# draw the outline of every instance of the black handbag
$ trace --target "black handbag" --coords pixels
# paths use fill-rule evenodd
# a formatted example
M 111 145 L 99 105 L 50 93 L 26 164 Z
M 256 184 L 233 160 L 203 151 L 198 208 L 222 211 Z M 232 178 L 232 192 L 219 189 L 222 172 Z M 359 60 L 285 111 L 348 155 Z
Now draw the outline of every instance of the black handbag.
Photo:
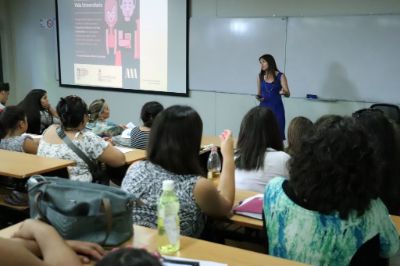
M 90 173 L 91 173 L 93 180 L 92 182 L 95 183 L 109 186 L 110 179 L 107 175 L 105 169 L 102 168 L 101 164 L 99 164 L 96 160 L 92 160 L 81 151 L 66 135 L 64 131 L 61 127 L 57 127 L 56 131 L 59 137 L 66 143 L 69 148 L 73 151 L 88 165 Z

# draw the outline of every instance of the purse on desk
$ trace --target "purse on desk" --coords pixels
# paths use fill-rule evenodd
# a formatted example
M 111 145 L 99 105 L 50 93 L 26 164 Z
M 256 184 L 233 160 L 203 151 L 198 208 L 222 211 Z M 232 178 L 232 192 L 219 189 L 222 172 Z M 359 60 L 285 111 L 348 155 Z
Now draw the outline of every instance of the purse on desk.
M 53 226 L 60 234 L 65 239 L 94 242 L 104 246 L 116 246 L 130 239 L 133 234 L 132 209 L 137 200 L 133 195 L 114 187 L 109 187 L 97 184 L 75 181 L 56 177 L 32 176 L 27 182 L 31 218 L 38 218 L 47 222 Z
M 91 159 L 76 146 L 66 135 L 64 131 L 61 127 L 57 127 L 56 131 L 59 137 L 66 143 L 68 147 L 78 155 L 88 166 L 93 179 L 93 183 L 96 183 L 109 186 L 110 179 L 107 175 L 105 170 L 102 169 L 101 165 L 99 165 L 97 161 Z

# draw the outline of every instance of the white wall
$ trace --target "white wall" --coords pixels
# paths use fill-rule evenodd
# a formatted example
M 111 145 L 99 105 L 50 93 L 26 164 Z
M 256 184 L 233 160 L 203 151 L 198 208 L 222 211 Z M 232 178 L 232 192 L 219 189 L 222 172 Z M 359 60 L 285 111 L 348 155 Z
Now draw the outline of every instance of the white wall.
M 55 30 L 41 29 L 39 22 L 41 18 L 50 18 L 55 16 L 55 5 L 53 0 L 0 0 L 0 33 L 6 35 L 6 40 L 2 40 L 4 60 L 3 65 L 5 73 L 5 79 L 11 83 L 12 88 L 16 90 L 15 97 L 11 97 L 9 104 L 14 104 L 21 100 L 31 88 L 42 88 L 48 91 L 51 102 L 54 106 L 60 97 L 71 94 L 77 94 L 90 103 L 93 99 L 103 97 L 110 103 L 112 120 L 118 123 L 124 123 L 128 121 L 139 123 L 139 111 L 143 103 L 150 100 L 156 100 L 167 106 L 174 104 L 188 104 L 197 109 L 203 120 L 205 134 L 218 134 L 223 128 L 231 128 L 237 137 L 241 119 L 246 111 L 257 104 L 253 96 L 245 95 L 196 91 L 192 91 L 189 98 L 182 97 L 151 95 L 135 93 L 129 93 L 63 88 L 59 87 L 56 78 L 56 61 Z M 247 17 L 256 16 L 271 16 L 275 14 L 280 16 L 295 15 L 330 15 L 334 9 L 335 15 L 377 13 L 400 13 L 400 0 L 389 0 L 379 1 L 380 5 L 375 5 L 376 1 L 366 1 L 367 5 L 358 6 L 358 0 L 352 0 L 347 11 L 340 11 L 340 8 L 333 8 L 336 1 L 323 1 L 325 5 L 317 4 L 321 0 L 302 0 L 303 5 L 287 5 L 275 0 L 191 0 L 191 15 L 195 17 L 208 16 L 206 17 L 227 16 Z M 355 102 L 315 102 L 297 98 L 284 99 L 287 124 L 295 116 L 302 115 L 314 120 L 322 115 L 330 113 L 348 115 L 358 109 L 366 107 L 371 103 Z M 340 0 L 338 7 L 344 7 L 348 1 Z M 256 90 L 256 84 L 249 84 L 249 88 Z M 290 87 L 290 77 L 288 77 Z

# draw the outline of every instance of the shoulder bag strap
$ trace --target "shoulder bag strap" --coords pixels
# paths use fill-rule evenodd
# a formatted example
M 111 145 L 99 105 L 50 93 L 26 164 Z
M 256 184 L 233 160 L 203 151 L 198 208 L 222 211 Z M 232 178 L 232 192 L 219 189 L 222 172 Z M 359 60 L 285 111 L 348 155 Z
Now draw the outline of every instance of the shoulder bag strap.
M 87 156 L 67 137 L 64 131 L 61 127 L 58 127 L 56 130 L 57 133 L 60 138 L 66 143 L 68 147 L 78 155 L 88 166 L 91 172 L 97 168 L 97 164 L 96 164 Z

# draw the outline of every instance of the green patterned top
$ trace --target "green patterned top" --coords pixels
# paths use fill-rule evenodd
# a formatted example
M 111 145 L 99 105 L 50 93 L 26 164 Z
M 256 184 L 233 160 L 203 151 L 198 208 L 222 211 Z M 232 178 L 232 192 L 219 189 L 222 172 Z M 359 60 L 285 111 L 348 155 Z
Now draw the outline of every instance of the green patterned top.
M 120 126 L 112 122 L 108 121 L 102 121 L 98 120 L 96 121 L 87 123 L 86 128 L 86 129 L 90 130 L 97 135 L 101 137 L 110 137 L 118 135 L 120 135 L 124 129 Z
M 285 193 L 282 187 L 285 178 L 278 177 L 271 180 L 266 187 L 264 195 L 264 209 L 269 245 L 269 254 L 272 255 L 314 265 L 348 265 L 359 247 L 364 243 L 378 234 L 380 242 L 380 257 L 389 257 L 395 254 L 399 247 L 399 235 L 389 216 L 387 209 L 380 199 L 372 200 L 370 208 L 362 216 L 358 217 L 356 212 L 352 212 L 347 220 L 341 220 L 337 212 L 330 215 L 324 215 L 314 211 L 308 210 L 298 205 L 289 198 Z

